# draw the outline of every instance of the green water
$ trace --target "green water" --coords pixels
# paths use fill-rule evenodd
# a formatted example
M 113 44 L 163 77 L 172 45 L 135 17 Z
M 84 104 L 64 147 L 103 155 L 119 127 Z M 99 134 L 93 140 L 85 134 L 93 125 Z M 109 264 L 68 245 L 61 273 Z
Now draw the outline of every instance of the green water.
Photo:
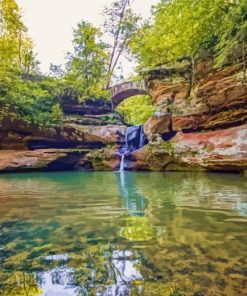
M 110 296 L 141 295 L 167 295 L 171 296 L 190 295 L 198 296 L 207 295 L 247 295 L 247 181 L 243 177 L 235 175 L 167 173 L 94 173 L 68 172 L 70 173 L 41 173 L 0 175 L 0 296 L 34 295 L 57 296 L 84 295 Z

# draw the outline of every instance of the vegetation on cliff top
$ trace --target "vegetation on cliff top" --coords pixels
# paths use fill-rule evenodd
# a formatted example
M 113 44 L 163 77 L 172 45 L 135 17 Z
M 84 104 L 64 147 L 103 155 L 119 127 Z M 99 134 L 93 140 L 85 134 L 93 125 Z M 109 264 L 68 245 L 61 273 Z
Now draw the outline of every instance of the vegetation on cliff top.
M 240 43 L 243 44 L 243 51 L 245 51 L 245 43 L 247 39 L 247 4 L 246 0 L 177 0 L 173 1 L 167 0 L 161 0 L 159 4 L 153 9 L 154 23 L 146 24 L 132 40 L 131 45 L 133 51 L 139 59 L 141 66 L 148 67 L 175 61 L 183 57 L 191 57 L 192 61 L 197 57 L 202 57 L 205 51 L 209 51 L 217 56 L 217 61 L 218 65 L 223 63 L 230 51 L 234 50 L 234 47 Z

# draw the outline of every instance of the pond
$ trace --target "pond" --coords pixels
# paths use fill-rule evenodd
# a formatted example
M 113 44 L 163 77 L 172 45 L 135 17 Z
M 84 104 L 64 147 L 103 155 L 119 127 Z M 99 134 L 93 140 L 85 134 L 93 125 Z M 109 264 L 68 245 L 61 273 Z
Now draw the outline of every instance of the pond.
M 191 173 L 106 173 L 63 172 L 59 173 L 35 173 L 0 175 L 0 296 L 39 295 L 51 296 L 94 295 L 100 296 L 151 295 L 196 295 L 247 295 L 247 179 L 237 175 Z

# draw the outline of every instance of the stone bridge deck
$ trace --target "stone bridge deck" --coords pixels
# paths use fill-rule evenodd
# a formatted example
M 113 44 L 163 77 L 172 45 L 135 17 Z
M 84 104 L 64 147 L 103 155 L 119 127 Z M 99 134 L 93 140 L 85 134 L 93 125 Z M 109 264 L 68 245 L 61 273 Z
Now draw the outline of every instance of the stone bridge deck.
M 144 80 L 139 80 L 141 81 L 131 81 L 122 83 L 109 88 L 111 95 L 112 105 L 114 109 L 123 101 L 128 98 L 132 96 L 139 95 L 146 95 L 148 94 L 148 90 Z

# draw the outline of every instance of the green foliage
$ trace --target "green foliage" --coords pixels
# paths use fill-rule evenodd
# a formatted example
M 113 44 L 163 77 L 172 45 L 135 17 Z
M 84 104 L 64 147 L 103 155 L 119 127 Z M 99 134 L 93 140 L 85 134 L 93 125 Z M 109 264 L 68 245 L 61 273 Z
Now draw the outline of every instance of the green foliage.
M 89 22 L 81 21 L 77 26 L 77 27 L 74 31 L 74 37 L 73 41 L 74 47 L 74 53 L 68 55 L 67 72 L 64 77 L 63 80 L 65 92 L 70 93 L 73 91 L 82 98 L 107 96 L 108 92 L 102 90 L 106 82 L 108 55 L 107 46 L 101 39 L 102 34 L 98 28 L 93 27 Z
M 29 123 L 33 123 L 39 125 L 40 127 L 52 125 L 59 123 L 62 116 L 62 112 L 59 105 L 57 101 L 47 89 L 46 89 L 44 81 L 41 83 L 37 81 L 24 80 L 19 76 L 14 73 L 10 73 L 10 75 L 5 75 L 4 77 L 0 77 L 0 104 L 2 113 L 5 112 L 2 116 L 6 115 L 10 113 L 15 114 L 17 118 L 22 118 L 25 122 Z
M 27 30 L 22 21 L 22 16 L 15 0 L 2 0 L 0 3 L 0 89 L 0 113 L 1 117 L 13 115 L 12 117 L 22 118 L 26 123 L 34 123 L 41 127 L 57 124 L 61 120 L 62 112 L 57 100 L 58 94 L 57 81 L 51 78 L 40 76 L 36 70 L 37 63 L 34 58 L 32 42 L 27 33 Z
M 0 72 L 11 69 L 17 70 L 25 74 L 29 74 L 36 65 L 34 60 L 33 47 L 32 41 L 27 34 L 27 29 L 24 25 L 22 21 L 22 16 L 20 12 L 19 8 L 15 0 L 2 0 L 0 3 L 0 62 Z
M 230 48 L 235 44 L 241 40 L 246 40 L 247 32 L 247 27 L 246 23 L 247 15 L 247 2 L 244 0 L 234 0 L 230 1 L 222 0 L 176 0 L 172 1 L 166 0 L 161 0 L 154 10 L 154 24 L 150 25 L 145 25 L 132 40 L 131 45 L 133 52 L 138 56 L 142 66 L 153 66 L 169 62 L 173 62 L 185 56 L 191 57 L 192 61 L 204 51 L 210 51 L 219 56 L 222 62 L 225 58 Z
M 152 104 L 151 99 L 149 96 L 145 96 L 139 95 L 130 98 L 121 103 L 117 108 L 117 111 L 121 113 L 124 118 L 124 121 L 129 124 L 135 125 L 144 124 L 146 120 L 150 117 L 155 110 L 155 108 Z
M 234 51 L 239 49 L 239 44 L 243 45 L 242 46 L 242 54 L 241 59 L 245 61 L 246 52 L 247 30 L 247 2 L 244 0 L 240 0 L 238 1 L 234 1 L 231 5 L 236 4 L 230 9 L 229 9 L 227 22 L 224 23 L 224 28 L 220 34 L 218 42 L 216 46 L 217 57 L 216 62 L 217 60 L 217 65 L 221 65 L 225 60 L 229 53 L 234 54 Z

